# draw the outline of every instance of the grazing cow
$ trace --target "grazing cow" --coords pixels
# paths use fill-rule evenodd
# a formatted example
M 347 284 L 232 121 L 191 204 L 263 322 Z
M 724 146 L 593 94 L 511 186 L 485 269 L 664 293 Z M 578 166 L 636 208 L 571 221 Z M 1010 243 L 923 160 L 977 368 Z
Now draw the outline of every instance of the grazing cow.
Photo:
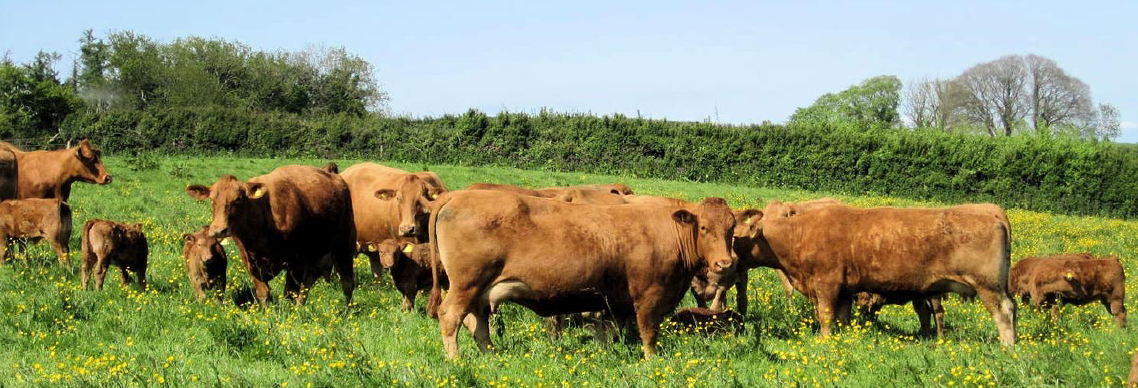
M 719 311 L 726 309 L 726 292 L 733 286 L 737 289 L 736 299 L 738 312 L 745 316 L 748 309 L 748 300 L 747 291 L 749 279 L 748 270 L 762 266 L 760 262 L 755 258 L 758 252 L 752 252 L 754 244 L 740 244 L 745 240 L 747 228 L 736 228 L 734 237 L 744 239 L 733 245 L 733 250 L 739 259 L 734 279 L 726 279 L 720 287 L 713 286 L 702 273 L 693 278 L 692 287 L 692 294 L 699 307 L 707 307 L 707 302 L 711 300 L 711 309 Z M 831 198 L 823 198 L 799 203 L 772 201 L 765 208 L 780 217 L 788 217 L 834 205 L 841 205 L 841 201 Z M 779 269 L 775 269 L 789 301 L 793 296 L 794 288 L 784 272 Z M 746 214 L 745 210 L 733 212 L 736 219 L 740 224 L 747 225 L 758 220 Z
M 46 151 L 23 151 L 9 144 L 0 148 L 6 149 L 15 154 L 18 170 L 18 198 L 61 198 L 66 202 L 69 198 L 72 183 L 76 181 L 103 185 L 111 183 L 112 178 L 102 163 L 100 150 L 84 139 L 77 146 L 65 149 Z
M 420 291 L 429 290 L 432 284 L 429 244 L 423 243 L 418 244 L 408 241 L 402 241 L 395 239 L 390 239 L 378 244 L 373 244 L 368 248 L 376 251 L 383 267 L 389 269 L 394 285 L 403 297 L 403 311 L 409 311 L 413 309 L 415 299 Z M 445 274 L 440 274 L 440 286 L 447 288 Z
M 724 333 L 733 331 L 738 332 L 744 330 L 743 317 L 740 313 L 728 310 L 724 311 L 719 311 L 699 307 L 684 309 L 676 312 L 669 320 L 673 322 L 685 330 L 703 334 L 711 334 Z
M 130 282 L 129 270 L 135 273 L 138 278 L 139 290 L 146 291 L 146 274 L 148 259 L 148 245 L 141 223 L 129 224 L 103 220 L 93 219 L 85 223 L 81 237 L 81 253 L 82 259 L 81 282 L 86 289 L 89 285 L 89 275 L 93 268 L 96 290 L 102 290 L 106 273 L 110 265 L 114 264 L 120 268 L 121 280 L 124 286 Z
M 196 232 L 183 234 L 184 244 L 184 257 L 188 279 L 197 299 L 201 300 L 207 297 L 207 290 L 221 302 L 225 291 L 228 263 L 228 259 L 220 240 L 209 235 L 209 226 L 205 226 Z
M 1066 254 L 1037 258 L 1026 258 L 1016 263 L 1012 268 L 1009 282 L 1012 294 L 1021 297 L 1025 304 L 1029 301 L 1038 308 L 1050 305 L 1052 318 L 1057 320 L 1061 304 L 1081 305 L 1098 301 L 1113 315 L 1119 327 L 1125 327 L 1126 321 L 1124 271 L 1117 257 L 1095 258 L 1089 254 Z
M 829 335 L 831 323 L 836 315 L 843 319 L 849 316 L 853 293 L 872 292 L 890 296 L 929 297 L 951 291 L 969 297 L 977 294 L 994 318 L 1002 344 L 1015 344 L 1015 303 L 1008 295 L 1008 273 L 1010 265 L 1010 231 L 1003 211 L 994 205 L 970 205 L 934 209 L 912 208 L 878 208 L 862 209 L 836 205 L 787 217 L 777 215 L 778 210 L 770 209 L 771 217 L 765 217 L 765 212 L 750 210 L 745 217 L 743 237 L 736 237 L 736 244 L 742 244 L 762 265 L 784 270 L 796 288 L 806 294 L 815 306 L 822 335 Z
M 71 266 L 69 256 L 69 242 L 72 230 L 72 217 L 69 204 L 58 198 L 52 199 L 29 199 L 8 200 L 0 202 L 0 264 L 8 260 L 8 238 L 45 238 L 55 251 L 60 264 L 70 270 Z
M 706 198 L 702 203 L 685 206 L 628 205 L 608 206 L 574 204 L 489 190 L 453 191 L 439 200 L 429 220 L 431 248 L 450 280 L 450 290 L 439 311 L 440 328 L 448 358 L 458 357 L 457 328 L 460 321 L 465 323 L 483 352 L 490 346 L 488 317 L 502 302 L 514 301 L 544 316 L 589 311 L 608 310 L 622 324 L 636 319 L 646 358 L 654 356 L 658 325 L 680 302 L 695 272 L 704 267 L 713 268 L 713 275 L 729 274 L 734 265 L 729 246 L 734 220 L 724 199 Z M 437 298 L 438 287 L 432 287 L 432 299 Z
M 348 185 L 354 210 L 353 218 L 357 234 L 357 244 L 362 248 L 369 243 L 380 242 L 395 238 L 412 237 L 417 242 L 425 242 L 425 223 L 432 201 L 447 190 L 440 178 L 434 172 L 423 172 L 413 173 L 373 163 L 358 163 L 344 170 L 340 175 Z M 381 266 L 375 252 L 361 251 L 369 257 L 374 277 L 378 279 Z
M 213 219 L 209 229 L 210 236 L 217 238 L 232 237 L 238 248 L 241 258 L 253 281 L 257 297 L 262 305 L 267 305 L 270 296 L 269 281 L 282 271 L 286 271 L 285 296 L 303 304 L 310 287 L 321 277 L 328 277 L 333 269 L 339 276 L 346 304 L 350 306 L 355 285 L 352 261 L 356 247 L 355 229 L 352 220 L 352 205 L 347 185 L 339 175 L 311 166 L 288 165 L 280 167 L 267 174 L 242 181 L 231 175 L 223 176 L 211 186 L 191 185 L 185 189 L 195 199 L 212 201 Z

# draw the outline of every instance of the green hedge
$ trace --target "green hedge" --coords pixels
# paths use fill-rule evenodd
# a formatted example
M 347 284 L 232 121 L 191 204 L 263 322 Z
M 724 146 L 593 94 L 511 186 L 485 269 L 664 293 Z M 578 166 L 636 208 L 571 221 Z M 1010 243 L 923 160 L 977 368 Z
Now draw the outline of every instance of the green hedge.
M 1081 141 L 1023 136 L 1004 138 L 948 134 L 932 131 L 834 131 L 824 128 L 792 128 L 778 125 L 738 126 L 581 114 L 540 113 L 536 114 L 504 113 L 491 117 L 477 111 L 423 119 L 348 116 L 303 117 L 284 113 L 264 113 L 217 107 L 146 112 L 132 111 L 70 116 L 63 127 L 71 137 L 89 137 L 109 151 L 152 150 L 180 153 L 230 152 L 242 155 L 344 157 L 469 165 L 499 165 L 530 169 L 589 172 L 841 192 L 886 195 L 957 202 L 991 201 L 1006 206 L 1053 212 L 1138 217 L 1138 149 Z

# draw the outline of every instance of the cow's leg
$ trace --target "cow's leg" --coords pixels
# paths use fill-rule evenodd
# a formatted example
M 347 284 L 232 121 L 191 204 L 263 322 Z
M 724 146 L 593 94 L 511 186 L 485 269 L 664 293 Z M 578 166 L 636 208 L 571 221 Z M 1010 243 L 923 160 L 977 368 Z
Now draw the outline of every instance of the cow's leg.
M 93 266 L 96 265 L 96 259 L 94 253 L 90 252 L 84 252 L 87 254 L 82 258 L 81 267 L 81 283 L 84 289 L 89 289 L 89 275 L 91 271 Z
M 458 340 L 457 341 L 459 323 L 471 312 L 471 308 L 477 294 L 477 290 L 472 290 L 466 289 L 452 279 L 452 285 L 451 289 L 442 301 L 438 311 L 440 328 L 440 333 L 442 337 L 447 357 L 451 359 L 457 359 L 459 355 Z
M 377 252 L 365 252 L 365 255 L 368 259 L 370 265 L 370 269 L 373 276 L 373 281 L 377 282 L 381 281 L 383 270 L 382 262 L 380 260 Z
M 1056 301 L 1051 304 L 1050 311 L 1050 316 L 1053 324 L 1059 323 L 1059 318 L 1061 306 L 1061 301 Z
M 402 309 L 406 312 L 411 312 L 414 308 L 414 302 L 417 296 L 418 292 L 416 288 L 412 287 L 408 292 L 403 295 Z
M 741 316 L 745 317 L 748 309 L 748 298 L 747 294 L 748 290 L 748 275 L 746 270 L 742 270 L 739 274 L 739 279 L 736 284 L 737 294 L 736 299 L 737 307 L 737 311 Z
M 352 303 L 353 295 L 356 284 L 353 263 L 354 255 L 353 251 L 349 251 L 333 258 L 335 270 L 339 276 L 341 286 L 345 299 L 345 306 L 350 306 Z
M 942 302 L 942 298 L 938 296 L 929 299 L 936 327 L 937 338 L 943 338 L 944 332 L 944 323 L 943 325 L 944 310 Z
M 704 300 L 696 289 L 695 287 L 690 288 L 690 292 L 693 298 L 696 303 L 697 307 L 703 308 L 707 308 L 707 301 Z
M 920 324 L 919 335 L 924 336 L 931 333 L 931 324 L 932 308 L 929 300 L 922 298 L 916 298 L 912 300 L 912 306 L 918 318 Z
M 61 266 L 62 266 L 69 271 L 73 271 L 70 260 L 69 253 L 69 249 L 66 245 L 66 242 L 60 242 L 53 239 L 47 239 L 49 243 L 57 255 L 57 259 Z
M 789 279 L 788 275 L 782 270 L 776 269 L 775 271 L 778 277 L 786 295 L 788 304 L 789 304 L 793 301 L 794 291 L 795 291 L 793 286 Z
M 977 287 L 976 291 L 982 302 L 992 315 L 997 327 L 999 334 L 1001 343 L 1005 345 L 1014 345 L 1017 339 L 1015 319 L 1016 321 L 1016 306 L 1014 301 L 1008 297 L 1006 293 L 995 289 Z
M 837 287 L 830 285 L 820 285 L 816 287 L 811 287 L 814 293 L 816 315 L 820 328 L 819 334 L 824 337 L 831 335 L 831 325 L 838 309 L 839 299 L 839 291 Z
M 293 301 L 298 305 L 302 303 L 299 299 L 300 294 L 301 282 L 298 278 L 299 275 L 290 266 L 285 274 L 285 278 L 284 295 L 287 300 Z
M 1102 299 L 1102 304 L 1107 308 L 1108 312 L 1114 316 L 1117 324 L 1120 328 L 1125 328 L 1126 324 L 1126 309 L 1124 303 L 1124 296 L 1112 294 L 1109 298 Z
M 636 318 L 645 358 L 650 359 L 656 356 L 656 347 L 658 332 L 658 326 L 661 320 L 660 314 L 655 311 L 659 308 L 653 303 L 644 303 L 641 307 L 636 309 Z
M 835 317 L 841 326 L 847 326 L 850 324 L 851 320 L 853 300 L 852 296 L 848 295 L 839 295 L 839 297 L 835 313 Z
M 489 327 L 489 306 L 480 306 L 473 312 L 469 314 L 464 318 L 463 322 L 474 338 L 481 352 L 488 352 L 491 346 Z
M 254 284 L 255 292 L 257 298 L 261 306 L 267 308 L 270 300 L 270 289 L 268 279 L 264 279 L 254 276 L 253 275 L 252 280 Z
M 7 234 L 2 232 L 2 228 L 0 228 L 0 265 L 4 264 L 11 259 L 9 256 L 11 252 L 8 247 L 11 242 L 7 236 Z
M 108 256 L 100 253 L 96 253 L 97 259 L 94 270 L 95 270 L 95 276 L 96 290 L 101 291 L 103 288 L 105 277 L 110 264 Z
M 716 291 L 713 298 L 709 309 L 716 312 L 723 312 L 726 308 L 726 301 L 727 287 L 717 286 Z
M 555 340 L 559 339 L 564 326 L 565 315 L 557 314 L 545 318 L 547 330 L 551 338 Z M 697 301 L 700 298 L 696 297 Z M 694 290 L 693 293 L 694 296 Z
M 122 286 L 128 286 L 131 280 L 131 278 L 129 274 L 125 265 L 121 265 L 120 267 L 119 265 L 121 281 Z
M 138 283 L 140 292 L 145 292 L 147 287 L 147 283 L 146 276 L 147 268 L 145 266 L 134 269 L 138 278 Z

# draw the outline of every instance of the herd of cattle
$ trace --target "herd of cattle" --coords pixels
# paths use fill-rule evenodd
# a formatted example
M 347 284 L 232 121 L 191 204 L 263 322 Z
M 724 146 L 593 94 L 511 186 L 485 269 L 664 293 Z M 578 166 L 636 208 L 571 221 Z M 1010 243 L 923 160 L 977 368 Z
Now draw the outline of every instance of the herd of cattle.
M 1012 228 L 1004 211 L 994 204 L 969 204 L 940 208 L 852 207 L 830 198 L 798 203 L 771 202 L 762 209 L 731 209 L 722 198 L 706 198 L 699 202 L 640 195 L 621 183 L 537 189 L 484 182 L 451 192 L 434 172 L 409 172 L 372 163 L 360 163 L 341 171 L 332 162 L 322 168 L 290 164 L 245 181 L 226 174 L 211 185 L 188 185 L 188 196 L 212 203 L 212 223 L 184 236 L 185 267 L 196 297 L 220 299 L 225 290 L 227 259 L 220 240 L 232 238 L 262 304 L 270 300 L 269 280 L 285 272 L 285 296 L 300 303 L 317 280 L 338 278 L 348 305 L 356 286 L 352 259 L 361 252 L 370 259 L 372 275 L 378 279 L 386 268 L 403 298 L 403 310 L 412 310 L 417 294 L 428 293 L 427 314 L 438 318 L 446 354 L 458 357 L 457 327 L 463 323 L 483 351 L 490 345 L 489 318 L 503 302 L 518 303 L 547 318 L 585 312 L 638 332 L 646 357 L 654 356 L 659 324 L 670 314 L 684 322 L 746 316 L 748 271 L 759 266 L 775 269 L 789 297 L 799 291 L 813 304 L 821 335 L 829 335 L 832 321 L 847 322 L 855 305 L 871 316 L 883 305 L 911 303 L 926 334 L 935 318 L 937 336 L 943 335 L 941 296 L 949 292 L 979 299 L 992 315 L 1002 344 L 1016 343 L 1016 296 L 1036 306 L 1051 306 L 1053 318 L 1060 304 L 1102 303 L 1120 326 L 1125 326 L 1124 275 L 1118 258 L 1074 253 L 1010 262 Z M 26 151 L 0 141 L 0 253 L 6 262 L 11 238 L 47 239 L 64 267 L 70 268 L 68 243 L 71 234 L 70 187 L 73 182 L 111 183 L 98 149 L 85 139 L 75 147 L 50 151 Z M 99 290 L 111 263 L 119 267 L 124 285 L 134 271 L 140 288 L 145 289 L 148 249 L 142 225 L 89 219 L 82 230 L 81 282 L 87 288 L 91 269 Z M 689 290 L 701 308 L 674 312 Z M 736 287 L 736 313 L 724 314 L 729 288 Z

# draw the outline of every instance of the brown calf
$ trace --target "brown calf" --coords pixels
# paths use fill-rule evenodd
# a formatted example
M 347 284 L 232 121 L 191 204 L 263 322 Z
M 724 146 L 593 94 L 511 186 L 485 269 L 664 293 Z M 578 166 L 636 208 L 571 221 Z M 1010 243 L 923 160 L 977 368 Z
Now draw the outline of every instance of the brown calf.
M 67 203 L 57 198 L 53 199 L 33 199 L 8 200 L 0 202 L 0 264 L 8 259 L 8 238 L 45 238 L 55 251 L 60 264 L 71 271 L 69 255 L 69 241 L 72 230 L 72 217 L 70 207 Z
M 124 286 L 130 282 L 129 270 L 137 274 L 139 289 L 145 292 L 148 255 L 148 244 L 140 223 L 129 224 L 93 219 L 85 223 L 81 237 L 82 266 L 81 271 L 81 282 L 86 289 L 89 285 L 89 271 L 94 270 L 96 290 L 102 290 L 107 270 L 112 263 L 120 268 L 121 279 Z
M 383 267 L 389 269 L 394 285 L 403 297 L 403 311 L 412 311 L 416 297 L 420 291 L 430 290 L 432 283 L 429 245 L 425 243 L 417 244 L 407 241 L 400 241 L 396 239 L 390 239 L 374 245 L 376 252 Z M 447 285 L 445 274 L 440 274 L 440 286 L 446 289 Z
M 1050 305 L 1052 318 L 1057 320 L 1061 304 L 1081 305 L 1097 301 L 1101 303 L 1114 318 L 1119 327 L 1126 327 L 1125 290 L 1125 277 L 1123 269 L 1117 257 L 1094 258 L 1088 254 L 1067 254 L 1038 258 L 1026 258 L 1016 263 L 1011 272 L 1010 287 L 1013 294 L 1021 297 L 1026 304 L 1028 300 L 1037 307 L 1044 307 Z
M 221 244 L 221 240 L 209 235 L 209 227 L 205 226 L 196 232 L 183 234 L 184 244 L 184 257 L 188 279 L 197 299 L 203 299 L 207 297 L 207 291 L 221 301 L 225 292 L 228 261 L 227 256 Z

